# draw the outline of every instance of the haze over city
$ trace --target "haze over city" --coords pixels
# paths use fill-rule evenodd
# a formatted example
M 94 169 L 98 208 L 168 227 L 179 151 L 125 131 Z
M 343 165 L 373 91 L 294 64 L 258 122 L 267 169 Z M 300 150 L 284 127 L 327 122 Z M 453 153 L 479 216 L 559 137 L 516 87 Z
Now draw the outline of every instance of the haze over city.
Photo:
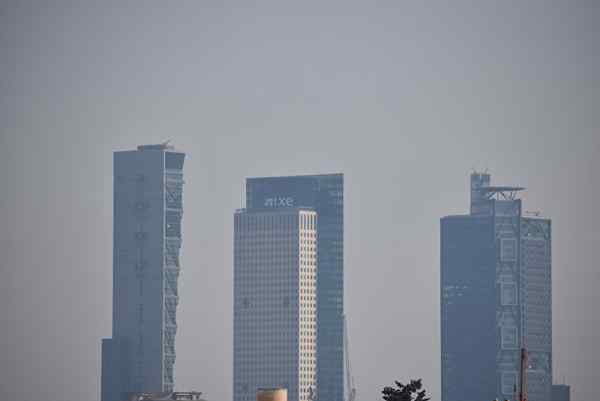
M 572 385 L 572 400 L 592 399 L 597 394 L 600 324 L 600 274 L 596 253 L 599 247 L 600 95 L 599 5 L 593 1 L 452 3 L 380 2 L 375 4 L 335 1 L 325 3 L 259 2 L 56 2 L 4 1 L 0 6 L 0 181 L 2 192 L 0 199 L 0 399 L 74 401 L 100 398 L 100 339 L 111 336 L 113 219 L 113 152 L 168 141 L 186 154 L 177 340 L 176 390 L 199 389 L 207 400 L 232 400 L 233 288 L 233 213 L 245 204 L 244 179 L 254 177 L 328 173 L 344 173 L 344 308 L 348 319 L 352 364 L 360 401 L 380 399 L 381 388 L 398 380 L 421 377 L 433 400 L 440 400 L 440 217 L 469 212 L 469 174 L 474 170 L 491 172 L 494 184 L 523 186 L 524 209 L 552 219 L 553 380 Z

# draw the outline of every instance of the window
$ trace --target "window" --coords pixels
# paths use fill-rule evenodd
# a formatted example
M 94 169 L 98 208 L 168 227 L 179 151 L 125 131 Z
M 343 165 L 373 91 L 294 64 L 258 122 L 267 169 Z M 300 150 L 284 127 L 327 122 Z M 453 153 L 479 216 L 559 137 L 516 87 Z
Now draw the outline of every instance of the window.
M 512 396 L 515 391 L 517 380 L 517 372 L 502 372 L 501 381 L 501 390 L 503 395 L 508 395 Z
M 143 353 L 144 347 L 143 340 L 143 336 L 141 333 L 138 335 L 137 354 L 140 356 L 142 356 L 144 352 Z
M 181 216 L 180 212 L 174 211 L 166 211 L 166 237 L 181 237 Z
M 512 238 L 502 238 L 500 241 L 500 255 L 502 261 L 516 261 L 517 257 L 517 248 L 516 239 Z
M 150 206 L 148 202 L 142 201 L 138 201 L 136 202 L 135 203 L 135 208 L 136 212 L 141 213 L 145 212 Z
M 501 303 L 503 306 L 512 305 L 517 305 L 517 291 L 515 283 L 501 283 Z
M 517 347 L 517 327 L 501 327 L 501 345 L 503 349 L 511 349 Z

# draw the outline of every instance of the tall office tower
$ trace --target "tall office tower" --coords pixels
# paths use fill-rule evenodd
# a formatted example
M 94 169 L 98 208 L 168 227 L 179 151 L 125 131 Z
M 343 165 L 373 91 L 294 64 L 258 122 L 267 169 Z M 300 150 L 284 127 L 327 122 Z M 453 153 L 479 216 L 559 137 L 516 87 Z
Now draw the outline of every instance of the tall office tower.
M 235 213 L 234 224 L 234 401 L 254 401 L 258 390 L 262 388 L 286 388 L 290 401 L 309 401 L 316 386 L 316 346 L 317 342 L 316 323 L 317 213 L 303 207 L 271 210 L 240 210 Z
M 280 177 L 248 178 L 246 184 L 246 209 L 274 209 L 300 206 L 313 208 L 317 213 L 319 221 L 318 240 L 317 318 L 318 322 L 317 329 L 318 338 L 317 353 L 317 390 L 315 397 L 320 401 L 344 401 L 344 369 L 343 340 L 344 336 L 343 309 L 344 268 L 343 257 L 343 174 L 316 175 Z
M 520 368 L 520 347 L 528 350 L 527 387 L 530 401 L 548 401 L 551 397 L 552 373 L 551 287 L 551 220 L 538 217 L 539 213 L 524 213 L 518 193 L 525 188 L 504 186 L 490 186 L 490 174 L 473 173 L 471 177 L 471 206 L 469 215 L 448 216 L 441 219 L 441 331 L 442 401 L 474 401 L 498 399 L 514 399 Z
M 178 299 L 177 282 L 180 268 L 179 253 L 181 241 L 182 195 L 184 153 L 176 152 L 168 144 L 139 146 L 137 150 L 114 152 L 113 286 L 113 319 L 112 338 L 102 340 L 102 401 L 122 401 L 124 394 L 134 392 L 171 392 L 174 385 L 173 371 L 175 358 L 176 310 Z

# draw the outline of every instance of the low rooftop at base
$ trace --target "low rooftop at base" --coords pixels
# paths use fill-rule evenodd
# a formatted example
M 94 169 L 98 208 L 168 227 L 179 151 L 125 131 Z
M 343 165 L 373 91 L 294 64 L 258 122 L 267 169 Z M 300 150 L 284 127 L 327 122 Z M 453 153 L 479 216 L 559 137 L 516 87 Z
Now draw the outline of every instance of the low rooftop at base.
M 161 393 L 134 393 L 130 394 L 126 401 L 189 401 L 200 401 L 201 392 L 192 391 L 190 392 L 183 392 Z

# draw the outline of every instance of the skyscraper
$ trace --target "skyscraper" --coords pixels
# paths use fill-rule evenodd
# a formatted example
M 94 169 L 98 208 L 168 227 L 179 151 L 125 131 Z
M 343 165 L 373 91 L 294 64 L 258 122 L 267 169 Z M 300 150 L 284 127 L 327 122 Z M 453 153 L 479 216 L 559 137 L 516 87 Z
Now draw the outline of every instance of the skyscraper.
M 513 399 L 518 383 L 521 346 L 528 350 L 527 387 L 530 401 L 548 401 L 551 396 L 552 374 L 551 251 L 551 220 L 539 217 L 539 213 L 524 213 L 518 195 L 524 188 L 508 186 L 492 186 L 490 174 L 472 173 L 471 178 L 471 206 L 469 215 L 448 216 L 441 219 L 441 331 L 442 401 L 474 401 L 498 399 Z
M 343 246 L 343 174 L 325 174 L 300 176 L 249 178 L 246 183 L 246 206 L 247 210 L 260 209 L 271 209 L 295 207 L 308 207 L 315 210 L 319 219 L 318 238 L 317 305 L 317 335 L 318 339 L 317 350 L 317 391 L 315 395 L 319 401 L 344 401 L 343 327 L 344 277 Z
M 240 210 L 236 212 L 234 222 L 234 401 L 254 401 L 258 390 L 262 388 L 286 388 L 290 401 L 310 401 L 316 385 L 316 347 L 317 343 L 316 322 L 317 214 L 309 209 L 286 208 L 261 210 Z
M 114 152 L 113 283 L 113 319 L 112 338 L 102 340 L 102 362 L 101 401 L 122 401 L 124 394 L 131 392 L 171 392 L 174 385 L 173 371 L 175 358 L 176 310 L 178 299 L 177 282 L 180 268 L 179 255 L 181 244 L 182 195 L 184 154 L 176 151 L 166 144 L 138 146 L 137 150 Z

